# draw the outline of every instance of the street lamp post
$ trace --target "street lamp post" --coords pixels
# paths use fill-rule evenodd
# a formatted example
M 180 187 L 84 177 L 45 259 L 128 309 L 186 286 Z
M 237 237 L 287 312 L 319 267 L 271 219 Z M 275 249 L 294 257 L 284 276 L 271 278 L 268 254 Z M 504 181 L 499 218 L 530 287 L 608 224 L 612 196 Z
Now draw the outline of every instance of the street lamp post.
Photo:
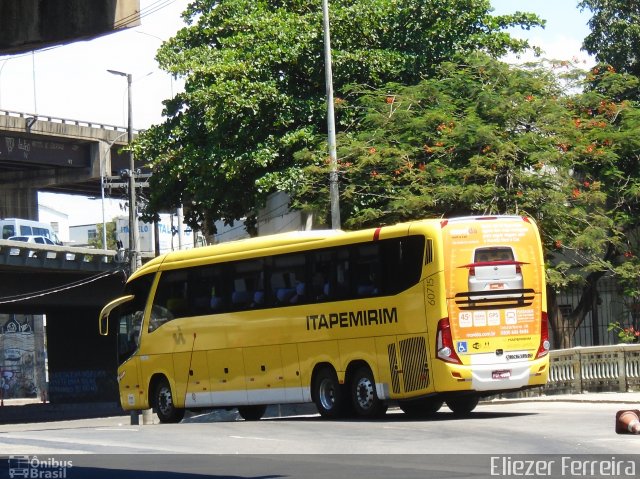
M 110 74 L 126 77 L 127 81 L 128 107 L 128 117 L 127 138 L 129 149 L 128 153 L 129 161 L 129 240 L 130 268 L 132 273 L 141 266 L 141 260 L 138 250 L 138 232 L 136 208 L 135 175 L 134 155 L 131 146 L 133 139 L 132 112 L 132 75 L 118 71 L 112 70 L 107 70 Z
M 331 218 L 332 229 L 340 229 L 340 222 L 339 195 L 337 165 L 336 139 L 335 134 L 334 106 L 332 76 L 332 68 L 329 21 L 328 0 L 323 0 L 324 49 L 325 65 L 325 79 L 326 85 L 327 107 L 328 145 L 331 171 L 330 172 L 330 196 Z

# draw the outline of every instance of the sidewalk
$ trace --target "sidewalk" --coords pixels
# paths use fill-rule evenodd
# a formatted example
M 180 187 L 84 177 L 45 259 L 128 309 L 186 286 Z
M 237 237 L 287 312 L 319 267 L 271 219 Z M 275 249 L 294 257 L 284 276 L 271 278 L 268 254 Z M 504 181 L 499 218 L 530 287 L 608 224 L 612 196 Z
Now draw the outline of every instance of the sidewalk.
M 505 404 L 517 402 L 562 402 L 585 403 L 602 403 L 625 404 L 635 405 L 636 407 L 640 406 L 640 392 L 597 392 L 593 393 L 565 394 L 536 396 L 519 398 L 489 398 L 486 402 L 499 404 L 503 403 Z
M 61 404 L 42 403 L 39 399 L 4 399 L 4 405 L 0 407 L 0 424 L 30 423 L 94 418 L 125 415 L 119 404 L 112 402 Z

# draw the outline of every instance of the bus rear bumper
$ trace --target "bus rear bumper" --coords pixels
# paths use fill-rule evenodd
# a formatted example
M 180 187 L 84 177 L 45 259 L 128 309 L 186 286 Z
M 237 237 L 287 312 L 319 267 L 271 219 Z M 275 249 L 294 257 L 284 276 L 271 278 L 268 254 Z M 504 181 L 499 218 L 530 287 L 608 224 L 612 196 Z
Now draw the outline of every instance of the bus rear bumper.
M 444 363 L 434 366 L 439 370 L 434 374 L 437 392 L 473 390 L 480 392 L 498 392 L 508 390 L 515 390 L 535 386 L 540 386 L 546 384 L 548 377 L 548 356 L 537 360 L 495 364 L 456 365 Z

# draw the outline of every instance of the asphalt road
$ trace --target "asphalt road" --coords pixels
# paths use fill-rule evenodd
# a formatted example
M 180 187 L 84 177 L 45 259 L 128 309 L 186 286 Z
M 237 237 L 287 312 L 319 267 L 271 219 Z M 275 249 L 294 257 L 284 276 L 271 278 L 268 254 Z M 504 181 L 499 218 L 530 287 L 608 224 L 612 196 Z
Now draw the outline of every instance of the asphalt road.
M 481 403 L 469 418 L 457 418 L 445 407 L 430 420 L 409 420 L 398 409 L 391 409 L 384 419 L 372 421 L 357 420 L 327 421 L 316 415 L 304 415 L 247 422 L 237 419 L 235 414 L 211 413 L 191 416 L 177 425 L 154 424 L 132 426 L 127 416 L 48 423 L 0 425 L 0 456 L 23 455 L 74 461 L 64 477 L 160 477 L 196 479 L 200 477 L 234 478 L 323 477 L 375 478 L 434 477 L 449 478 L 507 476 L 503 472 L 513 472 L 511 463 L 522 457 L 536 457 L 542 468 L 556 466 L 557 478 L 570 476 L 561 467 L 563 456 L 574 462 L 581 477 L 591 477 L 581 468 L 583 456 L 618 468 L 617 472 L 630 472 L 630 461 L 640 474 L 640 458 L 627 460 L 624 455 L 640 452 L 640 436 L 615 434 L 615 415 L 618 410 L 639 407 L 637 403 L 539 401 Z M 0 458 L 0 479 L 7 476 L 2 469 L 4 461 Z M 615 476 L 608 473 L 607 477 L 627 477 L 628 473 Z

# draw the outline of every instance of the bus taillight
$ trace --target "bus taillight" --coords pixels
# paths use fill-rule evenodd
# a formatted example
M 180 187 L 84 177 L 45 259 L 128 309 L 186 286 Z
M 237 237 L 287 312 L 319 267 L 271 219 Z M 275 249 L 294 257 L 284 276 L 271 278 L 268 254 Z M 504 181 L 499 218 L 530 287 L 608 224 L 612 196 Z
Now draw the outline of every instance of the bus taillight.
M 550 349 L 549 333 L 548 324 L 548 318 L 546 312 L 542 312 L 541 317 L 541 323 L 540 344 L 536 355 L 536 359 L 540 358 L 548 354 Z
M 457 364 L 462 364 L 454 348 L 450 325 L 448 318 L 443 318 L 438 322 L 436 339 L 437 357 L 444 361 Z

